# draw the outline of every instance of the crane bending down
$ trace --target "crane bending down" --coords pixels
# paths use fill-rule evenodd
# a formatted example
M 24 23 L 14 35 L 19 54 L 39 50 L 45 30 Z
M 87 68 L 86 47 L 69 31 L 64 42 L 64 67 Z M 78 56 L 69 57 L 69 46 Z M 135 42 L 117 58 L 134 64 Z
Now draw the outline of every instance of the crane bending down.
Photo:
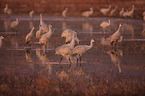
M 92 39 L 90 42 L 90 43 L 89 47 L 88 45 L 79 45 L 75 47 L 72 51 L 72 55 L 74 55 L 78 56 L 77 58 L 77 64 L 78 62 L 78 58 L 79 56 L 80 61 L 81 64 L 81 57 L 86 51 L 91 49 L 93 46 L 93 42 L 96 42 Z
M 65 43 L 66 42 L 67 43 L 71 42 L 72 38 L 73 32 L 76 32 L 71 29 L 66 29 L 62 32 L 61 37 L 66 37 Z M 77 36 L 77 34 L 75 34 L 75 38 L 74 36 L 76 42 L 77 42 L 79 45 L 80 41 Z
M 73 32 L 72 40 L 69 44 L 65 44 L 56 48 L 55 51 L 57 52 L 54 54 L 62 55 L 62 57 L 59 62 L 59 65 L 64 56 L 68 56 L 68 57 L 71 65 L 71 61 L 70 58 L 71 52 L 73 49 L 75 45 L 75 36 L 74 38 L 75 34 L 78 34 L 75 32 Z

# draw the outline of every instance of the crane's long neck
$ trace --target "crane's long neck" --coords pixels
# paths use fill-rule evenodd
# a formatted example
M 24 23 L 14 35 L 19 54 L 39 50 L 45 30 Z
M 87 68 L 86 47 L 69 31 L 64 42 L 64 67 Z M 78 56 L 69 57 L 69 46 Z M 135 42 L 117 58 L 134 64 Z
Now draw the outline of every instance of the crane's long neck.
M 70 43 L 70 48 L 73 49 L 75 44 L 75 36 L 74 38 L 75 34 L 74 32 L 73 34 L 72 41 Z
M 8 10 L 8 5 L 6 3 L 6 7 Z
M 117 33 L 120 35 L 120 34 L 121 24 L 116 32 Z
M 93 9 L 90 9 L 90 12 L 93 13 Z
M 49 27 L 49 32 L 48 32 L 51 36 L 52 32 L 52 29 L 53 28 Z
M 33 32 L 34 28 L 32 28 L 30 32 L 30 34 L 33 34 L 34 30 Z
M 92 48 L 93 47 L 93 43 L 91 39 L 90 46 L 88 46 L 86 50 L 88 50 Z
M 41 26 L 43 21 L 42 18 L 42 14 L 40 14 L 40 24 Z

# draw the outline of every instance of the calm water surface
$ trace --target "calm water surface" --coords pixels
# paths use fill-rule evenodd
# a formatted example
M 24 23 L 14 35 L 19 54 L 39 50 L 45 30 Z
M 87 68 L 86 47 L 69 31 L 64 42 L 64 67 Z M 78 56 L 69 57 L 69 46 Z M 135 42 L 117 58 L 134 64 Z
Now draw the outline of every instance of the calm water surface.
M 34 36 L 33 43 L 31 47 L 25 44 L 25 37 L 30 31 L 33 25 L 35 28 L 34 32 L 38 30 L 39 22 L 39 17 L 35 17 L 32 21 L 29 17 L 19 17 L 20 22 L 18 26 L 14 29 L 10 29 L 10 24 L 16 17 L 1 17 L 0 22 L 0 35 L 4 36 L 3 44 L 0 49 L 0 94 L 7 95 L 36 95 L 50 95 L 87 95 L 141 95 L 145 94 L 144 89 L 145 91 L 145 22 L 140 20 L 122 19 L 115 19 L 111 18 L 111 25 L 104 33 L 100 26 L 99 26 L 101 22 L 108 19 L 102 18 L 72 18 L 64 19 L 60 17 L 44 17 L 43 21 L 47 24 L 52 24 L 53 34 L 50 39 L 47 47 L 45 51 L 41 45 L 37 44 L 38 40 Z M 79 40 L 80 38 L 80 44 L 84 45 L 89 45 L 91 39 L 94 39 L 95 41 L 93 48 L 88 51 L 82 56 L 82 60 L 81 64 L 76 64 L 76 57 L 71 57 L 72 64 L 70 65 L 67 57 L 64 57 L 60 65 L 59 63 L 61 56 L 59 55 L 55 55 L 55 48 L 65 43 L 65 38 L 61 38 L 61 34 L 63 30 L 69 28 L 77 31 Z M 116 47 L 113 48 L 109 46 L 103 45 L 100 42 L 101 38 L 105 36 L 110 35 L 115 32 L 118 28 L 119 24 L 122 24 L 121 33 L 124 39 L 122 43 L 118 43 Z

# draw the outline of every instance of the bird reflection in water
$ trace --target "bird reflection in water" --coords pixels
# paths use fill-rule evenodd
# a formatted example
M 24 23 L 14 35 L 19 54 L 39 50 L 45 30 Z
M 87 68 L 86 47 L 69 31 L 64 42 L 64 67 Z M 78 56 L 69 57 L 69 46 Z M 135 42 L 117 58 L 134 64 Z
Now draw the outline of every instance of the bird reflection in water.
M 4 19 L 4 27 L 6 32 L 7 32 L 10 26 L 11 22 L 11 20 L 9 19 Z
M 19 48 L 19 45 L 17 37 L 18 38 L 17 36 L 13 36 L 11 37 L 10 38 L 10 42 L 13 47 L 17 49 Z
M 32 29 L 34 25 L 32 19 L 29 23 L 29 29 Z
M 92 36 L 93 30 L 93 26 L 88 22 L 86 22 L 82 24 L 82 31 L 85 32 L 89 32 Z
M 36 49 L 36 54 L 39 59 L 40 62 L 42 62 L 42 64 L 48 64 L 46 68 L 40 71 L 43 72 L 48 69 L 49 71 L 49 75 L 53 74 L 52 73 L 52 67 L 50 63 L 50 61 L 47 56 L 45 52 L 45 49 L 38 47 Z
M 118 67 L 119 74 L 120 73 L 122 72 L 120 65 L 120 62 L 119 55 L 122 56 L 123 56 L 123 52 L 121 50 L 117 50 L 111 49 L 113 50 L 110 50 L 106 52 L 111 58 L 112 63 L 116 66 Z
M 131 32 L 131 39 L 134 39 L 135 34 L 134 33 L 134 28 L 133 24 L 126 23 L 122 24 L 123 26 L 122 27 L 122 31 L 126 31 L 127 33 L 130 32 Z
M 28 62 L 32 62 L 31 51 L 31 49 L 26 49 L 25 53 L 26 61 Z

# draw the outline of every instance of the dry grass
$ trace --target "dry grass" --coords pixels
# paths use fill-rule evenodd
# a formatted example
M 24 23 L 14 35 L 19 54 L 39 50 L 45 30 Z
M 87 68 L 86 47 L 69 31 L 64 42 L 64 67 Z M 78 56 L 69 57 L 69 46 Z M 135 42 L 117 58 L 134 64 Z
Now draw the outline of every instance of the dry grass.
M 32 76 L 25 76 L 19 73 L 15 68 L 11 68 L 6 70 L 4 75 L 0 77 L 0 94 L 6 96 L 71 96 L 85 96 L 108 95 L 110 96 L 115 95 L 119 96 L 132 95 L 137 95 L 142 96 L 145 94 L 144 90 L 145 90 L 144 86 L 145 86 L 144 78 L 126 77 L 127 76 L 124 77 L 112 78 L 112 76 L 107 76 L 107 77 L 102 79 L 97 76 L 97 74 L 95 74 L 92 76 L 86 75 L 88 74 L 82 75 L 74 75 L 73 72 L 68 72 L 69 76 L 69 78 L 65 78 L 62 80 L 61 81 L 59 77 L 49 77 L 44 74 L 38 75 L 34 77 Z

